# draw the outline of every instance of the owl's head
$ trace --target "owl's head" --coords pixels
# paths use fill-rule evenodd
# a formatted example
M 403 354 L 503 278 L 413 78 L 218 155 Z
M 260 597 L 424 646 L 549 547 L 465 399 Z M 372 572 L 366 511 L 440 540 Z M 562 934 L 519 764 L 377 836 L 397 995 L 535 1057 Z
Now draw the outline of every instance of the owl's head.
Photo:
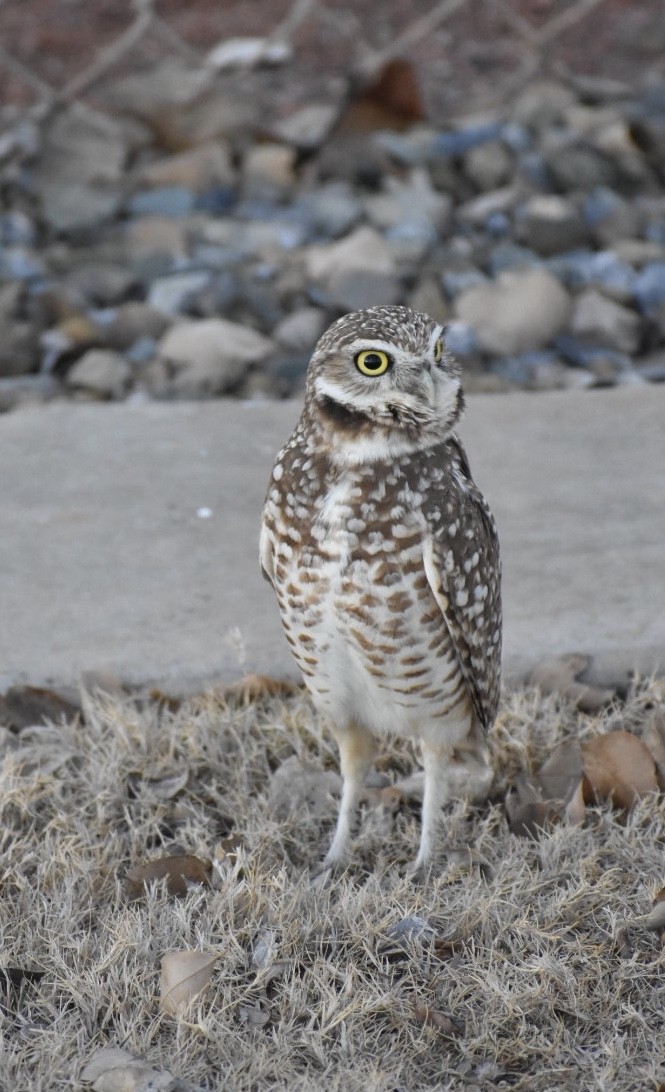
M 458 367 L 443 343 L 443 327 L 426 315 L 402 306 L 384 306 L 350 313 L 333 323 L 317 343 L 309 367 L 307 379 L 306 412 L 314 419 L 333 448 L 342 449 L 352 458 L 355 450 L 359 458 L 394 456 L 444 440 L 455 427 L 464 405 Z

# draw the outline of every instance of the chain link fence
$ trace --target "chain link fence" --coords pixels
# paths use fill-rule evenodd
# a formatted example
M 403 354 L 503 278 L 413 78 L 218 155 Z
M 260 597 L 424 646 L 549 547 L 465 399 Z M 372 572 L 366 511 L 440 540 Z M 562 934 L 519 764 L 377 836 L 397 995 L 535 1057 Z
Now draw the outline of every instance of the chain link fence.
M 428 114 L 438 121 L 501 104 L 538 76 L 551 76 L 577 87 L 593 86 L 607 95 L 624 84 L 642 84 L 665 75 L 665 18 L 662 0 L 575 0 L 442 0 L 438 3 L 398 0 L 379 5 L 373 0 L 339 3 L 334 0 L 297 0 L 280 5 L 268 0 L 243 3 L 165 0 L 128 0 L 121 2 L 61 0 L 0 0 L 0 96 L 3 132 L 27 118 L 40 122 L 64 105 L 77 101 L 110 108 L 108 93 L 115 78 L 163 60 L 177 59 L 193 66 L 204 65 L 212 47 L 247 34 L 261 37 L 258 46 L 227 50 L 225 63 L 211 70 L 211 79 L 224 77 L 219 68 L 239 65 L 266 73 L 277 105 L 321 95 L 342 76 L 355 85 L 370 82 L 386 62 L 397 57 L 407 57 L 416 72 Z M 277 62 L 283 61 L 280 78 L 275 75 Z

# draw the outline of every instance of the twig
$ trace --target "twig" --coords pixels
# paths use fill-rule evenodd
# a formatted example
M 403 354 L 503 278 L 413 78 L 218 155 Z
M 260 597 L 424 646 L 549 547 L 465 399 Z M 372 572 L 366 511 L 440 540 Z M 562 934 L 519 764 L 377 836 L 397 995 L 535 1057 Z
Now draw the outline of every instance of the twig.
M 151 26 L 154 18 L 154 0 L 134 0 L 134 6 L 137 14 L 129 28 L 107 47 L 99 52 L 92 63 L 77 76 L 70 80 L 56 97 L 58 103 L 68 103 L 101 79 L 109 69 L 130 52 Z
M 440 0 L 429 12 L 417 19 L 392 41 L 385 49 L 376 51 L 367 50 L 361 58 L 357 68 L 358 74 L 369 80 L 389 61 L 406 52 L 418 42 L 430 34 L 460 8 L 464 6 L 465 0 Z

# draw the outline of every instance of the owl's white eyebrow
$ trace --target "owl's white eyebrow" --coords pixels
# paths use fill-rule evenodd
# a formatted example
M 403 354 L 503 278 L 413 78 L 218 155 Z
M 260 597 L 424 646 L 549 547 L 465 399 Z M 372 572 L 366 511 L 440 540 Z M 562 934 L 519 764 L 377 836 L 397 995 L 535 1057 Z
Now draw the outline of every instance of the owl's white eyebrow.
M 353 353 L 364 350 L 371 349 L 377 349 L 386 352 L 391 355 L 395 355 L 395 352 L 400 350 L 394 344 L 381 339 L 371 338 L 356 338 L 353 342 L 349 343 L 348 347 Z

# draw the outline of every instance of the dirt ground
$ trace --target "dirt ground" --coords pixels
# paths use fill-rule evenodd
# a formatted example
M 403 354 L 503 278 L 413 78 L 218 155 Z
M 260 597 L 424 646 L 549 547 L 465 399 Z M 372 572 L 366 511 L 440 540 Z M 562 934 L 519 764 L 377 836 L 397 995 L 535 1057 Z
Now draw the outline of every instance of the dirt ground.
M 525 837 L 511 831 L 505 809 L 506 791 L 541 764 L 557 743 L 624 728 L 637 733 L 665 702 L 663 680 L 636 684 L 626 701 L 593 715 L 577 713 L 568 703 L 530 691 L 507 694 L 491 739 L 498 780 L 490 799 L 477 807 L 455 804 L 446 811 L 441 853 L 428 876 L 414 882 L 405 871 L 417 844 L 420 807 L 405 787 L 416 766 L 410 746 L 387 742 L 364 803 L 352 864 L 340 877 L 318 872 L 334 820 L 338 782 L 335 751 L 302 695 L 243 705 L 208 695 L 177 707 L 101 696 L 84 699 L 84 717 L 6 733 L 1 793 L 2 977 L 0 1087 L 28 1091 L 82 1088 L 80 1073 L 98 1090 L 318 1089 L 372 1092 L 493 1089 L 637 1092 L 664 1090 L 665 986 L 662 939 L 646 918 L 662 885 L 665 824 L 662 796 L 646 795 L 624 817 L 605 803 Z

